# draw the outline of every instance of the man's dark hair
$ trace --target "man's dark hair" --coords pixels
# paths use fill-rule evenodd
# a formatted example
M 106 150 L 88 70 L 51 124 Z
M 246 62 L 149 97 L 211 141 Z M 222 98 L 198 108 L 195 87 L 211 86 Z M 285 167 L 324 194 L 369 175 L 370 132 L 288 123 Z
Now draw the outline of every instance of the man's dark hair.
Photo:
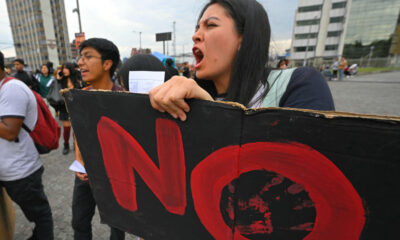
M 54 70 L 53 66 L 53 62 L 49 61 L 44 65 L 46 65 L 48 69 L 50 74 L 53 74 Z
M 166 65 L 172 67 L 173 65 L 173 60 L 169 58 L 167 59 L 166 60 Z
M 1 71 L 4 71 L 5 66 L 4 63 L 4 56 L 2 52 L 0 50 L 0 67 Z
M 85 47 L 91 47 L 93 48 L 100 53 L 102 60 L 103 61 L 107 60 L 111 60 L 113 63 L 112 67 L 110 69 L 110 77 L 112 77 L 113 76 L 116 69 L 120 60 L 120 56 L 119 51 L 115 44 L 110 41 L 106 39 L 100 38 L 91 38 L 81 43 L 79 50 L 80 54 Z
M 23 65 L 25 65 L 24 60 L 20 58 L 16 59 L 12 62 L 17 62 Z

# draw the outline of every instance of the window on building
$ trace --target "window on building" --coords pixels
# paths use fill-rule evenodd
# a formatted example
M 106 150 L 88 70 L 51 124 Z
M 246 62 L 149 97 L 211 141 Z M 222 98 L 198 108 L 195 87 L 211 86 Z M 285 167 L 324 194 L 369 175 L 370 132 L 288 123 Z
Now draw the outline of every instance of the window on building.
M 322 9 L 322 5 L 312 5 L 314 6 L 310 6 L 300 7 L 298 8 L 298 12 L 304 12 L 319 11 Z
M 337 50 L 338 49 L 338 45 L 326 45 L 325 48 L 326 52 L 327 51 Z
M 298 21 L 296 22 L 297 26 L 302 26 L 315 25 L 319 24 L 320 20 L 321 19 L 315 19 L 311 20 L 306 20 Z
M 296 47 L 294 48 L 295 52 L 306 52 L 306 50 L 310 51 L 314 51 L 315 50 L 315 46 L 307 46 L 309 47 L 303 46 L 305 47 Z
M 317 38 L 318 34 L 319 33 L 307 33 L 303 34 L 295 34 L 295 39 L 297 40 L 313 38 Z
M 337 2 L 332 4 L 332 9 L 345 8 L 347 3 L 348 2 Z
M 340 16 L 342 17 L 331 17 L 330 19 L 330 23 L 343 23 L 344 21 L 344 16 Z
M 343 31 L 332 31 L 327 33 L 327 37 L 337 37 L 341 36 L 342 32 Z

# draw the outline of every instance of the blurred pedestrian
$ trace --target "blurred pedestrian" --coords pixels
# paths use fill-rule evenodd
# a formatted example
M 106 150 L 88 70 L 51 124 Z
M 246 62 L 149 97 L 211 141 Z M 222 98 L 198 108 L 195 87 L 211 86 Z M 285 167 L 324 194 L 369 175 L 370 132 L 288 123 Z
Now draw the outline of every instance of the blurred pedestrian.
M 166 61 L 165 72 L 165 81 L 167 81 L 174 76 L 178 76 L 179 75 L 178 70 L 173 66 L 173 62 L 174 63 L 172 59 L 168 58 Z
M 12 65 L 7 65 L 5 68 L 6 73 L 8 76 L 12 76 L 13 72 L 12 67 Z
M 346 61 L 345 57 L 342 57 L 339 64 L 339 80 L 342 80 L 344 75 L 344 69 L 347 68 L 348 64 L 347 59 Z
M 52 74 L 54 73 L 53 62 L 49 61 L 46 63 L 47 68 L 49 69 L 49 73 Z
M 326 67 L 326 65 L 322 65 L 320 71 L 323 76 L 329 81 L 333 80 L 332 79 L 332 75 L 333 77 L 332 73 L 329 68 Z
M 19 80 L 12 78 L 7 79 L 4 70 L 4 56 L 0 51 L 0 187 L 4 187 L 10 197 L 21 209 L 27 219 L 35 224 L 32 235 L 29 239 L 36 239 L 51 240 L 54 238 L 53 233 L 53 222 L 51 209 L 42 184 L 42 176 L 44 169 L 37 150 L 32 139 L 27 131 L 22 128 L 23 125 L 30 129 L 34 128 L 37 121 L 38 110 L 36 100 L 31 90 L 23 83 Z
M 41 71 L 38 77 L 39 85 L 40 83 L 39 91 L 40 95 L 44 98 L 46 98 L 50 87 L 54 80 L 54 77 L 50 72 L 48 65 L 44 64 L 41 67 Z
M 190 67 L 189 69 L 189 64 L 188 62 L 184 62 L 183 72 L 183 76 L 187 78 L 190 78 L 191 76 Z
M 337 57 L 336 59 L 332 65 L 331 67 L 332 69 L 333 74 L 332 72 L 333 77 L 332 75 L 332 80 L 334 81 L 338 80 L 338 76 L 339 64 L 339 60 Z
M 289 61 L 286 59 L 283 59 L 279 60 L 279 61 L 276 68 L 279 69 L 287 69 L 288 67 Z
M 62 67 L 57 74 L 57 80 L 60 81 L 62 89 L 71 89 L 75 88 L 80 89 L 81 85 L 75 67 L 73 63 L 65 63 Z M 71 132 L 71 124 L 69 120 L 69 115 L 66 108 L 65 102 L 58 107 L 59 113 L 59 120 L 62 121 L 63 129 L 64 147 L 62 151 L 63 155 L 67 155 L 70 151 L 70 147 L 69 143 Z
M 23 59 L 15 59 L 13 63 L 16 70 L 16 73 L 12 76 L 24 82 L 28 87 L 37 92 L 39 92 L 39 85 L 37 80 L 30 74 L 29 74 L 24 70 L 25 64 Z

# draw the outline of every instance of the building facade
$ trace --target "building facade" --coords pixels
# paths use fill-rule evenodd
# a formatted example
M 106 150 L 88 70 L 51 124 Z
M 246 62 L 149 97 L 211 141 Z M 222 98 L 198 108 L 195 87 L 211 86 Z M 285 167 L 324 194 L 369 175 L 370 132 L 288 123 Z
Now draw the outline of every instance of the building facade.
M 351 7 L 351 0 L 298 0 L 298 8 L 295 17 L 295 21 L 292 39 L 291 54 L 291 60 L 297 65 L 309 65 L 310 61 L 314 61 L 318 58 L 333 58 L 339 56 L 343 49 L 344 45 L 344 39 L 346 28 L 347 20 L 349 13 L 348 9 Z
M 64 0 L 6 0 L 11 27 L 17 58 L 23 58 L 25 62 L 33 69 L 40 69 L 41 65 L 50 61 L 56 66 L 72 60 L 71 48 L 69 41 L 65 10 Z
M 352 0 L 352 8 L 351 8 L 345 40 L 345 44 L 343 54 L 349 58 L 365 58 L 371 56 L 373 58 L 386 58 L 390 53 L 390 49 L 396 33 L 396 29 L 400 8 L 400 0 Z
M 400 56 L 400 12 L 399 10 L 399 14 L 398 21 L 396 27 L 396 29 L 392 37 L 392 41 L 390 51 L 389 50 L 390 55 L 395 56 Z
M 298 0 L 298 8 L 295 17 L 295 21 L 292 39 L 291 54 L 291 60 L 297 65 L 317 65 L 324 60 L 332 60 L 339 57 L 344 56 L 348 58 L 361 58 L 370 55 L 373 57 L 385 57 L 389 55 L 389 51 L 396 27 L 400 8 L 400 0 Z

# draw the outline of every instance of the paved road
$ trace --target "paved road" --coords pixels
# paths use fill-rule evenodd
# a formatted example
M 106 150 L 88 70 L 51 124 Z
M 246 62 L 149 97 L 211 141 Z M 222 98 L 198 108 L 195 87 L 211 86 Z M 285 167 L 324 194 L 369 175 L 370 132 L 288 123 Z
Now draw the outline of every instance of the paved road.
M 357 76 L 353 78 L 346 78 L 342 81 L 330 81 L 329 83 L 333 96 L 335 102 L 336 110 L 340 111 L 360 113 L 370 114 L 389 115 L 400 116 L 400 72 L 387 72 L 389 73 L 384 73 L 360 76 Z
M 334 98 L 337 110 L 342 111 L 373 114 L 392 115 L 400 116 L 400 72 L 385 73 L 363 76 L 358 76 L 341 81 L 329 82 L 330 87 Z M 67 170 L 69 165 L 73 162 L 74 158 L 72 153 L 66 156 L 62 156 L 61 149 L 41 157 L 44 163 L 45 169 L 43 180 L 46 192 L 52 208 L 55 226 L 55 239 L 60 240 L 68 239 L 73 239 L 71 224 L 71 208 L 72 190 L 74 177 L 73 173 Z M 24 217 L 18 206 L 16 206 L 17 218 L 16 233 L 15 240 L 26 240 L 31 234 L 32 225 Z M 93 239 L 97 240 L 108 239 L 109 233 L 109 228 L 105 225 L 101 224 L 97 212 L 93 221 Z M 125 239 L 137 239 L 132 235 L 128 235 Z
M 69 165 L 75 160 L 74 155 L 72 152 L 66 156 L 61 154 L 62 148 L 47 155 L 41 156 L 45 169 L 43 177 L 43 183 L 45 187 L 45 191 L 49 199 L 53 214 L 55 229 L 55 240 L 69 240 L 73 239 L 73 234 L 71 226 L 71 216 L 72 194 L 74 179 L 74 174 L 68 170 Z M 27 221 L 19 207 L 15 205 L 17 220 L 15 234 L 15 240 L 25 240 L 30 236 L 34 225 Z M 93 222 L 93 239 L 96 240 L 109 239 L 109 227 L 100 223 L 100 219 L 97 210 Z M 132 235 L 127 235 L 126 239 L 129 240 L 138 239 Z

